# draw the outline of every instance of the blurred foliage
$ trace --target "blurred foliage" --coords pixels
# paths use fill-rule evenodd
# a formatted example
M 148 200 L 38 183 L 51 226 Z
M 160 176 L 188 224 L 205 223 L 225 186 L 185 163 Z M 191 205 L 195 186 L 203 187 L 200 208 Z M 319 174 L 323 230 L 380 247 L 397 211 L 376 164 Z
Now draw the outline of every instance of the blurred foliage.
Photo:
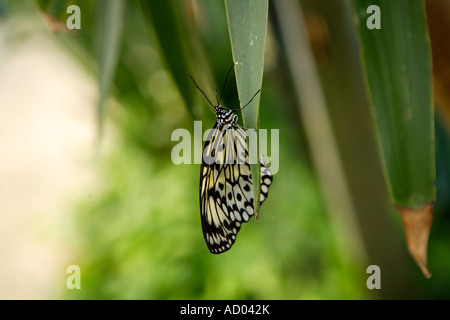
M 158 58 L 156 47 L 149 43 L 139 8 L 129 5 L 124 30 L 123 58 L 119 61 L 114 92 L 119 105 L 110 109 L 109 114 L 120 132 L 119 141 L 101 164 L 105 184 L 94 198 L 78 206 L 74 213 L 77 227 L 83 230 L 79 245 L 80 257 L 74 260 L 83 272 L 82 291 L 68 293 L 68 298 L 109 299 L 279 299 L 342 298 L 366 297 L 368 293 L 364 291 L 365 281 L 356 265 L 349 265 L 342 261 L 335 247 L 316 183 L 306 161 L 306 156 L 298 146 L 298 130 L 295 126 L 285 127 L 280 138 L 280 160 L 284 165 L 274 179 L 284 182 L 272 185 L 270 197 L 259 219 L 243 227 L 236 244 L 229 253 L 218 256 L 211 255 L 207 249 L 201 232 L 198 197 L 199 164 L 175 166 L 170 160 L 171 148 L 177 143 L 169 141 L 172 131 L 180 127 L 191 129 L 192 121 L 169 73 Z M 266 128 L 280 128 L 290 117 L 277 112 L 279 105 L 286 105 L 274 68 L 271 69 L 276 79 L 264 83 L 261 103 L 265 106 L 261 121 Z M 227 59 L 224 70 L 228 69 L 231 59 Z
M 193 120 L 203 120 L 203 130 L 214 125 L 214 113 L 198 94 L 192 94 L 192 105 L 186 106 L 187 90 L 194 92 L 195 87 L 181 89 L 167 61 L 150 17 L 144 14 L 139 1 L 127 1 L 115 75 L 110 100 L 106 101 L 105 120 L 112 126 L 105 126 L 105 135 L 114 141 L 104 145 L 96 164 L 101 181 L 86 191 L 72 211 L 73 227 L 62 241 L 74 250 L 73 263 L 81 267 L 81 290 L 62 291 L 60 298 L 73 299 L 360 299 L 391 297 L 449 298 L 450 277 L 449 240 L 449 167 L 450 159 L 448 129 L 438 125 L 437 146 L 437 193 L 435 222 L 430 238 L 429 265 L 434 277 L 425 281 L 410 258 L 397 252 L 388 256 L 392 264 L 407 265 L 407 285 L 389 277 L 391 284 L 382 281 L 389 270 L 381 269 L 382 290 L 371 291 L 366 288 L 366 267 L 379 261 L 369 258 L 383 255 L 385 248 L 376 244 L 391 236 L 372 229 L 373 237 L 368 238 L 369 261 L 358 261 L 344 258 L 345 252 L 336 246 L 330 213 L 326 211 L 309 155 L 310 146 L 306 144 L 283 51 L 279 43 L 278 30 L 269 6 L 269 25 L 266 45 L 264 79 L 261 92 L 261 128 L 280 128 L 280 167 L 258 220 L 244 225 L 232 250 L 222 255 L 209 254 L 201 230 L 198 190 L 200 165 L 174 165 L 171 160 L 171 150 L 176 143 L 170 140 L 174 129 L 185 128 L 192 132 Z M 183 28 L 180 40 L 189 52 L 186 64 L 206 93 L 213 95 L 215 86 L 221 86 L 232 61 L 224 1 L 194 0 L 170 1 L 177 12 L 174 16 Z M 82 14 L 82 28 L 79 32 L 58 34 L 54 37 L 70 52 L 79 58 L 80 66 L 98 74 L 95 33 L 100 1 L 70 1 L 80 6 Z M 380 206 L 393 216 L 386 220 L 399 243 L 386 244 L 406 252 L 399 218 L 388 209 L 388 200 L 384 193 L 369 195 L 382 200 Z M 4 15 L 13 19 L 24 11 L 36 15 L 36 8 L 18 6 L 16 1 L 3 1 Z M 226 107 L 238 106 L 234 75 L 229 81 L 223 100 Z M 331 92 L 345 82 L 330 84 L 330 64 L 319 64 L 326 91 Z M 353 196 L 358 200 L 371 183 L 359 175 L 352 189 Z M 362 143 L 349 147 L 340 139 L 341 149 L 350 148 L 353 153 L 364 153 L 366 144 Z M 343 107 L 329 111 L 337 118 L 354 119 Z M 321 10 L 333 14 L 322 1 L 318 1 L 318 7 L 310 6 L 310 10 Z M 335 122 L 338 139 L 343 137 L 351 124 L 344 125 L 342 131 Z M 340 55 L 357 54 L 356 46 L 348 46 Z M 336 52 L 321 54 L 331 60 L 336 59 Z M 337 68 L 333 73 L 346 76 L 348 71 Z M 350 12 L 347 4 L 339 9 Z M 365 123 L 359 122 L 354 127 L 358 129 Z M 157 12 L 163 17 L 167 12 Z M 351 71 L 359 77 L 358 70 Z M 332 2 L 342 5 L 345 1 Z

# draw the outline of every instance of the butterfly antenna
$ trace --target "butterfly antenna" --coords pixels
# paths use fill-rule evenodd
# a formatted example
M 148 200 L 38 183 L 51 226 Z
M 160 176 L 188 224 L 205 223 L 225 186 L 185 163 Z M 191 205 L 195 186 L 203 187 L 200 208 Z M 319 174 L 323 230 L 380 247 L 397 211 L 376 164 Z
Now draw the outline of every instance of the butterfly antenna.
M 214 106 L 209 99 L 202 89 L 200 88 L 190 74 L 188 74 L 188 75 L 194 83 L 196 87 L 203 95 L 208 102 L 213 108 Z
M 259 94 L 261 90 L 259 88 L 258 90 L 253 96 L 247 103 L 247 104 L 240 109 L 236 109 L 232 111 L 241 111 L 250 104 L 255 97 Z
M 220 105 L 220 102 L 223 96 L 223 95 L 226 85 L 228 77 L 234 66 L 238 64 L 237 63 L 236 61 L 230 68 L 226 76 L 224 85 L 221 93 L 220 98 L 218 101 L 218 105 Z M 216 98 L 217 100 L 217 97 Z

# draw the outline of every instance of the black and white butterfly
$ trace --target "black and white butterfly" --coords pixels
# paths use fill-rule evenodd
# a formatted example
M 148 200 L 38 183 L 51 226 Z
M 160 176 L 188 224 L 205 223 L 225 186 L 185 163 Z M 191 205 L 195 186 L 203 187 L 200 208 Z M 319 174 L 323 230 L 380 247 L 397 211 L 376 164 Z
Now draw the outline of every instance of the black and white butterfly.
M 213 105 L 206 95 L 193 78 L 189 75 L 198 89 L 214 109 L 216 116 L 216 122 L 209 134 L 204 146 L 200 176 L 200 205 L 202 228 L 205 241 L 211 253 L 218 254 L 229 250 L 234 243 L 242 224 L 248 221 L 255 213 L 252 175 L 249 160 L 249 155 L 244 128 L 237 123 L 238 117 L 235 113 L 241 111 L 250 104 L 260 91 L 259 89 L 245 106 L 240 109 L 230 109 L 221 106 L 216 89 L 216 98 L 217 104 Z M 261 164 L 261 175 L 260 204 L 264 202 L 268 195 L 268 189 L 272 182 L 272 174 L 265 164 L 261 154 L 260 160 Z M 233 67 L 228 71 L 225 82 Z

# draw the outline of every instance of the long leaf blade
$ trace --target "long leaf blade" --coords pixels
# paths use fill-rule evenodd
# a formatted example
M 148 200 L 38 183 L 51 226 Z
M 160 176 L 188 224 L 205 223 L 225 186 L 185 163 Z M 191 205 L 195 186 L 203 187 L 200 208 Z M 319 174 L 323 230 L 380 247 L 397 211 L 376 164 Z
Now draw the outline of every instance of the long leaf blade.
M 257 91 L 261 89 L 263 74 L 265 41 L 266 35 L 268 12 L 268 0 L 225 0 L 229 30 L 232 48 L 233 57 L 236 64 L 235 70 L 236 76 L 236 80 L 241 108 L 250 101 Z M 254 199 L 260 199 L 260 173 L 258 132 L 259 128 L 259 94 L 253 100 L 243 111 L 243 117 L 244 127 L 256 129 L 256 150 L 250 150 L 250 153 L 257 157 L 250 158 L 251 162 L 256 162 L 251 167 L 254 190 Z M 254 204 L 257 218 L 259 213 L 260 202 L 256 200 Z
M 423 0 L 413 0 L 377 1 L 381 29 L 370 29 L 366 23 L 370 15 L 376 13 L 369 8 L 374 2 L 369 0 L 354 0 L 364 66 L 368 89 L 372 103 L 386 176 L 393 203 L 402 213 L 409 251 L 419 265 L 426 276 L 430 276 L 426 263 L 426 249 L 429 231 L 431 227 L 432 205 L 435 198 L 435 160 L 434 139 L 431 54 Z M 417 216 L 422 215 L 422 219 L 410 219 L 406 216 Z

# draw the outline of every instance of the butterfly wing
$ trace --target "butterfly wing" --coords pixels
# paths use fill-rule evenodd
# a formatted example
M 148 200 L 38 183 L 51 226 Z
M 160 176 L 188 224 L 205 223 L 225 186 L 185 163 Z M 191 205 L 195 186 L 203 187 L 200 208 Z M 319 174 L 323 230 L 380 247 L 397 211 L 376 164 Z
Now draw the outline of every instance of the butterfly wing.
M 202 161 L 200 181 L 200 197 L 201 217 L 203 234 L 209 250 L 213 253 L 221 253 L 227 251 L 234 243 L 242 223 L 248 221 L 254 214 L 253 186 L 247 146 L 244 131 L 239 127 L 233 126 L 225 130 L 216 124 L 210 132 L 204 147 Z M 267 197 L 269 187 L 272 182 L 272 174 L 261 160 L 261 187 L 260 200 L 261 204 Z

